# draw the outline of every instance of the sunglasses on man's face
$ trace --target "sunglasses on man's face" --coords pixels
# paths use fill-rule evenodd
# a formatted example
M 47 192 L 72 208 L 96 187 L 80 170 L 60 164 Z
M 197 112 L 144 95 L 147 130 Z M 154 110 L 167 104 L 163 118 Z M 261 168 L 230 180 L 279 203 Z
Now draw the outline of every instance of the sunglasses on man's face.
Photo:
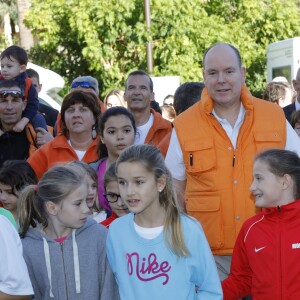
M 94 87 L 89 84 L 91 83 L 85 82 L 74 82 L 71 84 L 71 88 L 75 88 L 79 87 L 86 88 L 90 88 L 94 90 L 95 91 L 96 91 Z
M 14 99 L 24 98 L 23 97 L 23 96 L 21 92 L 17 90 L 3 90 L 1 91 L 0 92 L 0 98 L 4 99 L 8 97 L 9 96 L 10 96 Z

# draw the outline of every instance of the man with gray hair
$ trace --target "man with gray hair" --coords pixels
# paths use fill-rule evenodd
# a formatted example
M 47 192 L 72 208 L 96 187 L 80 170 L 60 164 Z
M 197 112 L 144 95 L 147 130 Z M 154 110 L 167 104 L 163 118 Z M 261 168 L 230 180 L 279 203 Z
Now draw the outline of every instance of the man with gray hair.
M 79 76 L 72 81 L 71 86 L 71 91 L 75 89 L 78 90 L 90 92 L 92 92 L 94 93 L 99 97 L 99 84 L 97 79 L 91 76 Z M 101 110 L 101 112 L 104 112 L 105 111 L 105 107 L 103 102 L 99 98 L 99 102 Z
M 70 88 L 71 91 L 76 90 L 81 90 L 81 91 L 94 93 L 99 99 L 99 104 L 101 112 L 102 114 L 105 110 L 105 107 L 103 102 L 100 100 L 99 95 L 99 87 L 98 80 L 95 78 L 91 76 L 79 76 L 72 81 Z M 59 112 L 56 122 L 55 127 L 55 135 L 61 132 L 60 124 L 61 116 Z
M 75 89 L 80 90 L 94 92 L 98 97 L 99 93 L 99 87 L 98 80 L 95 78 L 91 76 L 79 76 L 72 81 L 71 86 L 71 90 Z

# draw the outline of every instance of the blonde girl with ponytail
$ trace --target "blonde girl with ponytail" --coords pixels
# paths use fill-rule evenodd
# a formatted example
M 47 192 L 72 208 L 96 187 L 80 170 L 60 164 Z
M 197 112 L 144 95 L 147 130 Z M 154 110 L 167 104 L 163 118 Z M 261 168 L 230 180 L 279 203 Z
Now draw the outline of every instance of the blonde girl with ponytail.
M 222 292 L 219 278 L 212 254 L 200 224 L 194 219 L 180 213 L 172 183 L 172 177 L 165 165 L 163 157 L 156 147 L 149 145 L 134 145 L 124 150 L 120 155 L 116 163 L 116 170 L 121 198 L 127 206 L 131 213 L 116 220 L 110 226 L 107 243 L 107 251 L 108 259 L 117 280 L 121 299 L 141 299 L 145 300 L 156 299 L 222 299 Z

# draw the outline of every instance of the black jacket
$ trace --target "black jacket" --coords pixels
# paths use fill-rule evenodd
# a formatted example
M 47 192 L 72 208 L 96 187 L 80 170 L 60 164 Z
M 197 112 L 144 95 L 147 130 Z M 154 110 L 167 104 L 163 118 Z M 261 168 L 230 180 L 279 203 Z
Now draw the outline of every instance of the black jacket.
M 28 140 L 25 129 L 23 131 L 19 133 L 11 131 L 7 132 L 4 132 L 0 137 L 0 166 L 1 168 L 5 160 L 24 160 L 28 158 L 29 157 L 29 153 L 30 143 Z

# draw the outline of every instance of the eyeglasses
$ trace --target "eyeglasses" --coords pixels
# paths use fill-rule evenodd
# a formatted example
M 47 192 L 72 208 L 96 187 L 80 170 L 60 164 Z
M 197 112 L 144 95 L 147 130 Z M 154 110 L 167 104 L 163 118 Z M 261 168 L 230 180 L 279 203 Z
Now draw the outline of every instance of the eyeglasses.
M 117 194 L 109 192 L 110 193 L 103 193 L 103 195 L 108 202 L 113 203 L 117 202 L 120 197 L 121 200 L 121 196 Z
M 96 92 L 95 88 L 92 86 L 91 85 L 89 82 L 74 82 L 71 84 L 71 88 L 75 88 L 79 87 L 86 88 L 91 88 Z
M 9 96 L 10 96 L 14 99 L 16 99 L 23 98 L 23 97 L 22 93 L 18 90 L 3 90 L 1 91 L 0 92 L 0 98 L 4 99 L 8 97 Z

